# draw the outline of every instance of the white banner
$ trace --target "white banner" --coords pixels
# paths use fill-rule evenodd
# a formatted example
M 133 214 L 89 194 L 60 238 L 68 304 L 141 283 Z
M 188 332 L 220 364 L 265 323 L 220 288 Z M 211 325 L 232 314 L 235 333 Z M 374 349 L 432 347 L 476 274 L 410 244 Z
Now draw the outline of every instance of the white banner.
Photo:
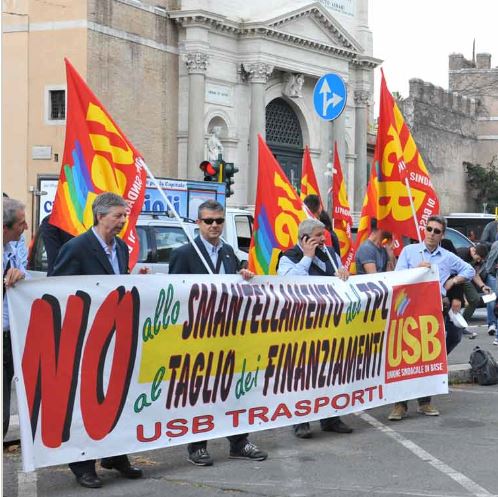
M 17 384 L 24 466 L 25 470 L 80 460 L 136 452 L 321 419 L 427 395 L 447 393 L 447 361 L 437 270 L 417 269 L 405 271 L 352 277 L 346 282 L 324 277 L 256 277 L 249 283 L 234 275 L 204 276 L 143 275 L 60 277 L 21 282 L 7 292 Z

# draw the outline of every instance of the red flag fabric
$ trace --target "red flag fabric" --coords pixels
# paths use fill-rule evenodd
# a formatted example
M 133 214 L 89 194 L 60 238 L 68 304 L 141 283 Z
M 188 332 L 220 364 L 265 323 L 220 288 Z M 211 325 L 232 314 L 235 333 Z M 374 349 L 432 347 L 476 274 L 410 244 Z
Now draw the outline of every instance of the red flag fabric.
M 439 201 L 426 167 L 409 130 L 399 109 L 388 88 L 383 73 L 382 75 L 377 139 L 374 158 L 378 184 L 378 203 L 377 218 L 381 228 L 399 236 L 404 236 L 414 239 L 418 239 L 418 226 L 423 229 L 428 217 L 439 212 Z M 405 183 L 405 178 L 409 183 L 418 225 L 414 221 L 408 190 Z
M 279 253 L 292 247 L 297 243 L 299 223 L 308 217 L 304 205 L 262 137 L 258 135 L 259 152 L 258 165 L 258 176 L 254 228 L 249 253 L 249 269 L 258 275 L 275 275 Z
M 65 58 L 67 81 L 67 116 L 64 155 L 50 223 L 73 235 L 78 235 L 86 231 L 93 225 L 92 204 L 96 196 L 103 192 L 112 192 L 122 196 L 128 205 L 128 221 L 120 235 L 129 247 L 130 253 L 130 270 L 138 259 L 139 241 L 134 228 L 144 200 L 146 177 L 145 163 L 141 154 L 137 151 L 118 126 L 69 61 Z
M 388 89 L 383 73 L 382 74 L 377 140 L 372 170 L 364 199 L 355 245 L 355 252 L 366 239 L 370 232 L 371 219 L 376 217 L 379 228 L 392 232 L 394 253 L 398 255 L 402 247 L 402 236 L 418 240 L 418 228 L 423 229 L 429 216 L 439 213 L 439 201 L 422 158 L 399 109 Z M 417 220 L 416 226 L 405 181 L 409 182 Z
M 306 146 L 303 156 L 301 182 L 301 190 L 300 197 L 303 201 L 309 194 L 317 195 L 320 199 L 321 208 L 323 209 L 323 202 L 322 202 L 316 177 L 308 146 Z M 326 246 L 332 246 L 332 240 L 330 232 L 326 229 L 324 232 Z M 313 216 L 310 212 L 308 216 L 313 217 Z
M 320 196 L 319 189 L 310 154 L 308 145 L 306 146 L 304 151 L 302 164 L 301 187 L 300 197 L 302 201 L 308 195 L 312 194 Z
M 351 234 L 352 220 L 350 208 L 347 196 L 347 192 L 337 147 L 337 143 L 334 143 L 334 150 L 333 176 L 332 187 L 332 215 L 334 230 L 338 237 L 340 244 L 340 254 L 342 263 L 348 270 L 353 260 L 354 253 Z

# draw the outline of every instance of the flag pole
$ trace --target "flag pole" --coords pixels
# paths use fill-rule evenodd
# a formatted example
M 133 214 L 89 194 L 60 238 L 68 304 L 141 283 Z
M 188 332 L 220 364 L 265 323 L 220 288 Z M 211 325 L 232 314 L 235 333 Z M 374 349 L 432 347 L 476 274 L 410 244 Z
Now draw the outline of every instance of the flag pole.
M 409 177 L 405 176 L 404 180 L 408 195 L 412 212 L 413 219 L 414 221 L 417 234 L 420 245 L 422 242 L 420 231 L 420 228 L 418 222 L 411 192 L 411 189 L 408 178 Z M 404 171 L 406 168 L 406 166 L 402 160 L 398 165 L 400 171 Z M 425 261 L 423 254 L 423 249 L 421 249 L 420 254 L 422 261 Z
M 164 192 L 160 186 L 159 183 L 148 167 L 146 163 L 142 159 L 142 165 L 145 169 L 149 178 L 150 178 L 158 190 L 169 209 L 173 214 L 175 218 L 179 223 L 184 232 L 195 250 L 197 254 L 200 258 L 209 274 L 214 274 L 210 267 L 200 250 L 198 246 L 194 241 L 185 224 Z
M 415 227 L 417 232 L 418 238 L 419 243 L 423 243 L 422 242 L 420 231 L 420 228 L 418 222 L 411 192 L 410 184 L 409 183 L 408 178 L 405 178 L 405 185 L 407 189 L 410 202 L 410 204 L 415 225 Z
M 402 158 L 398 163 L 398 169 L 402 178 L 404 177 L 404 182 L 406 186 L 412 212 L 413 219 L 414 221 L 419 243 L 423 243 L 422 242 L 420 231 L 420 228 L 418 222 L 411 192 L 411 189 L 406 171 L 406 165 Z

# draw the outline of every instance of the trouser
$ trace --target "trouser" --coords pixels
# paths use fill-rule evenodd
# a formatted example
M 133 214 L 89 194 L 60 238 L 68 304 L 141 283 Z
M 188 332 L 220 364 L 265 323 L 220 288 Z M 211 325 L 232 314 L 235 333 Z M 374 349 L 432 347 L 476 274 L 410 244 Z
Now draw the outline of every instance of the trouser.
M 493 301 L 486 304 L 487 312 L 487 322 L 488 326 L 494 324 L 496 325 L 497 319 L 494 312 L 495 308 L 496 301 Z M 488 275 L 486 279 L 486 285 L 492 289 L 492 291 L 496 293 L 497 291 L 496 287 L 497 283 L 496 277 L 492 275 Z
M 230 436 L 226 437 L 229 441 L 231 449 L 234 449 L 249 436 L 247 433 L 246 434 L 242 434 Z M 188 453 L 191 454 L 195 452 L 200 449 L 207 448 L 207 441 L 199 441 L 201 442 L 196 442 L 188 444 Z
M 96 460 L 92 458 L 91 460 L 81 461 L 70 463 L 69 467 L 75 476 L 77 477 L 81 476 L 86 473 L 95 473 L 95 466 Z M 103 462 L 112 466 L 129 466 L 129 461 L 127 455 L 120 455 L 116 456 L 102 459 L 102 463 Z
M 10 331 L 4 329 L 3 334 L 3 437 L 4 439 L 8 431 L 10 419 L 11 386 L 14 374 L 14 370 L 10 332 Z
M 322 428 L 324 428 L 331 425 L 335 425 L 341 422 L 341 420 L 339 416 L 335 416 L 333 417 L 325 418 L 320 420 L 320 424 Z M 295 431 L 299 426 L 306 425 L 310 425 L 308 424 L 310 423 L 306 422 L 305 423 L 301 423 L 294 425 L 293 424 Z
M 481 301 L 481 297 L 478 291 L 472 282 L 473 281 L 465 281 L 463 284 L 463 288 L 464 294 L 468 304 L 464 309 L 463 316 L 466 321 L 469 321 L 476 309 L 479 305 Z

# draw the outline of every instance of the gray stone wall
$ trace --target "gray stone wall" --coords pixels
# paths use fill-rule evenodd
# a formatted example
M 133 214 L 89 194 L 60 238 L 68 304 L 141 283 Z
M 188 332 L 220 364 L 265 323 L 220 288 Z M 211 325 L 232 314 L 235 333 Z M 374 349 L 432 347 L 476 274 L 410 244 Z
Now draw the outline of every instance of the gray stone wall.
M 491 68 L 491 54 L 476 54 L 475 63 L 461 58 L 459 54 L 450 55 L 449 90 L 460 94 L 475 98 L 477 105 L 476 109 L 478 122 L 476 132 L 479 144 L 476 161 L 483 165 L 488 164 L 494 156 L 498 156 L 498 67 Z
M 138 7 L 128 0 L 89 0 L 88 61 L 88 83 L 130 140 L 142 154 L 154 174 L 158 176 L 177 177 L 178 56 L 178 39 L 176 26 L 166 17 L 166 9 L 175 7 L 176 2 L 164 0 L 148 4 L 144 2 Z
M 449 91 L 418 79 L 411 79 L 409 97 L 399 104 L 430 174 L 440 199 L 442 213 L 481 211 L 483 207 L 474 202 L 467 189 L 467 179 L 463 165 L 465 161 L 487 165 L 498 152 L 498 68 L 490 69 L 490 59 L 479 53 L 475 62 L 466 60 L 461 54 L 452 54 L 449 59 Z

